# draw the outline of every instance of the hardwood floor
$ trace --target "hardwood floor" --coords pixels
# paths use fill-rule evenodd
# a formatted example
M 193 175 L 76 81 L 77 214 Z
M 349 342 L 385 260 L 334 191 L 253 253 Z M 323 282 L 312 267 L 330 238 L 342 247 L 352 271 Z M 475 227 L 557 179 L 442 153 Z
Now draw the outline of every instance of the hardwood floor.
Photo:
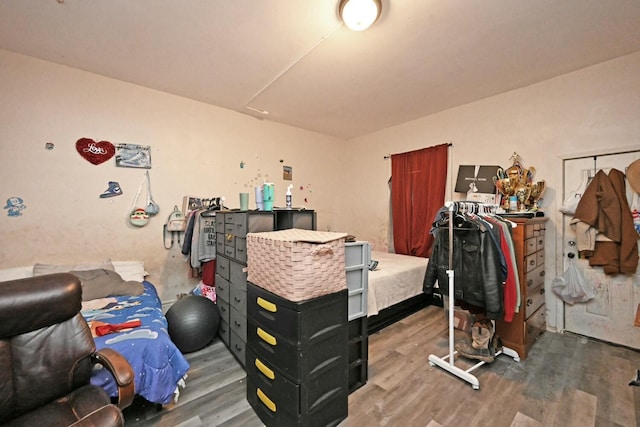
M 437 367 L 432 367 L 428 362 L 429 353 L 442 357 L 448 353 L 447 325 L 442 308 L 430 306 L 376 333 L 369 337 L 369 382 L 349 395 L 349 416 L 339 427 L 409 426 L 431 427 L 446 426 L 536 427 L 541 426 L 640 426 L 640 387 L 630 386 L 640 368 L 640 352 L 570 334 L 543 333 L 535 344 L 526 360 L 517 362 L 505 355 L 472 371 L 480 383 L 480 390 L 474 390 L 468 383 Z M 176 404 L 168 405 L 158 412 L 154 405 L 139 401 L 125 410 L 126 426 L 201 426 L 250 427 L 263 425 L 246 401 L 245 373 L 224 345 L 217 338 L 209 347 L 187 355 L 191 365 L 187 385 Z M 465 370 L 475 363 L 459 357 L 454 363 Z

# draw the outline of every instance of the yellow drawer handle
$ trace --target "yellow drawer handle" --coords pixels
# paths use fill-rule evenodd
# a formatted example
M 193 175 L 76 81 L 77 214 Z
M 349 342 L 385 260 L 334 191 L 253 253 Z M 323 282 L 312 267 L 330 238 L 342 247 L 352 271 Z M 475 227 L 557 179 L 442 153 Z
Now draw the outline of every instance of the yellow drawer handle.
M 258 296 L 257 300 L 257 304 L 264 309 L 268 311 L 273 313 L 277 312 L 277 307 L 275 304 L 268 301 Z
M 257 388 L 257 396 L 268 409 L 275 413 L 276 411 L 276 404 L 265 395 L 260 388 Z
M 265 365 L 258 359 L 256 357 L 255 362 L 255 366 L 268 378 L 272 380 L 276 379 L 275 378 L 275 374 L 274 371 L 270 369 Z
M 275 337 L 269 334 L 260 328 L 258 327 L 257 329 L 257 333 L 260 338 L 264 341 L 273 346 L 277 345 L 277 341 Z

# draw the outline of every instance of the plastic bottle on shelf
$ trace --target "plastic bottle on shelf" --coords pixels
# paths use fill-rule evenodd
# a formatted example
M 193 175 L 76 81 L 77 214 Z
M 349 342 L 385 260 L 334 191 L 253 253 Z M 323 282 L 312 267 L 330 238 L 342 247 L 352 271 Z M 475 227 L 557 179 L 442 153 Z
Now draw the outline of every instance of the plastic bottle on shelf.
M 287 209 L 291 209 L 292 207 L 292 192 L 291 194 L 292 185 L 289 185 L 287 189 L 286 196 L 286 207 Z

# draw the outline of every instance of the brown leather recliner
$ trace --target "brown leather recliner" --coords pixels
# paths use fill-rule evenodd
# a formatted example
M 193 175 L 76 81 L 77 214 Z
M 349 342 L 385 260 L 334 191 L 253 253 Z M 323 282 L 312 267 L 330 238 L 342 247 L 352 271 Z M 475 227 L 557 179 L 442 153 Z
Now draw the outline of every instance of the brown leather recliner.
M 42 276 L 0 283 L 0 425 L 19 426 L 124 426 L 124 418 L 121 410 L 132 402 L 134 395 L 134 375 L 131 367 L 123 356 L 109 348 L 96 352 L 95 344 L 88 325 L 80 313 L 82 288 L 79 279 L 75 276 L 67 273 Z M 100 363 L 111 371 L 119 385 L 118 405 L 112 404 L 110 398 L 102 388 L 90 384 L 91 371 L 94 363 Z

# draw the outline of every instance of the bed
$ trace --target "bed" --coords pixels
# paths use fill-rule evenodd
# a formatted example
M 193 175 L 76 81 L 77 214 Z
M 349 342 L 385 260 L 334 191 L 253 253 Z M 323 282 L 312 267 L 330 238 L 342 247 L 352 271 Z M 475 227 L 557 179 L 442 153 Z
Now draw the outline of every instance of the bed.
M 10 280 L 37 275 L 67 271 L 75 272 L 98 271 L 104 267 L 113 269 L 123 281 L 122 285 L 129 289 L 133 286 L 138 286 L 134 295 L 103 296 L 93 299 L 84 299 L 88 292 L 83 280 L 83 307 L 82 314 L 91 326 L 101 326 L 101 336 L 93 335 L 97 349 L 108 347 L 120 352 L 130 363 L 135 375 L 135 391 L 137 395 L 155 404 L 164 405 L 176 400 L 180 390 L 184 386 L 189 364 L 180 351 L 171 340 L 167 331 L 167 321 L 163 313 L 160 299 L 154 285 L 145 280 L 144 265 L 139 261 L 106 261 L 98 264 L 77 264 L 73 266 L 66 266 L 39 264 L 29 267 L 0 270 L 0 281 Z M 91 382 L 105 389 L 110 396 L 117 396 L 117 388 L 114 379 L 107 370 L 98 366 L 92 374 Z M 128 325 L 134 328 L 123 329 Z
M 371 334 L 432 303 L 431 298 L 424 294 L 422 290 L 424 278 L 428 262 L 428 258 L 417 257 L 377 251 L 371 251 L 371 260 L 379 262 L 377 267 L 368 273 L 367 316 L 367 331 Z

